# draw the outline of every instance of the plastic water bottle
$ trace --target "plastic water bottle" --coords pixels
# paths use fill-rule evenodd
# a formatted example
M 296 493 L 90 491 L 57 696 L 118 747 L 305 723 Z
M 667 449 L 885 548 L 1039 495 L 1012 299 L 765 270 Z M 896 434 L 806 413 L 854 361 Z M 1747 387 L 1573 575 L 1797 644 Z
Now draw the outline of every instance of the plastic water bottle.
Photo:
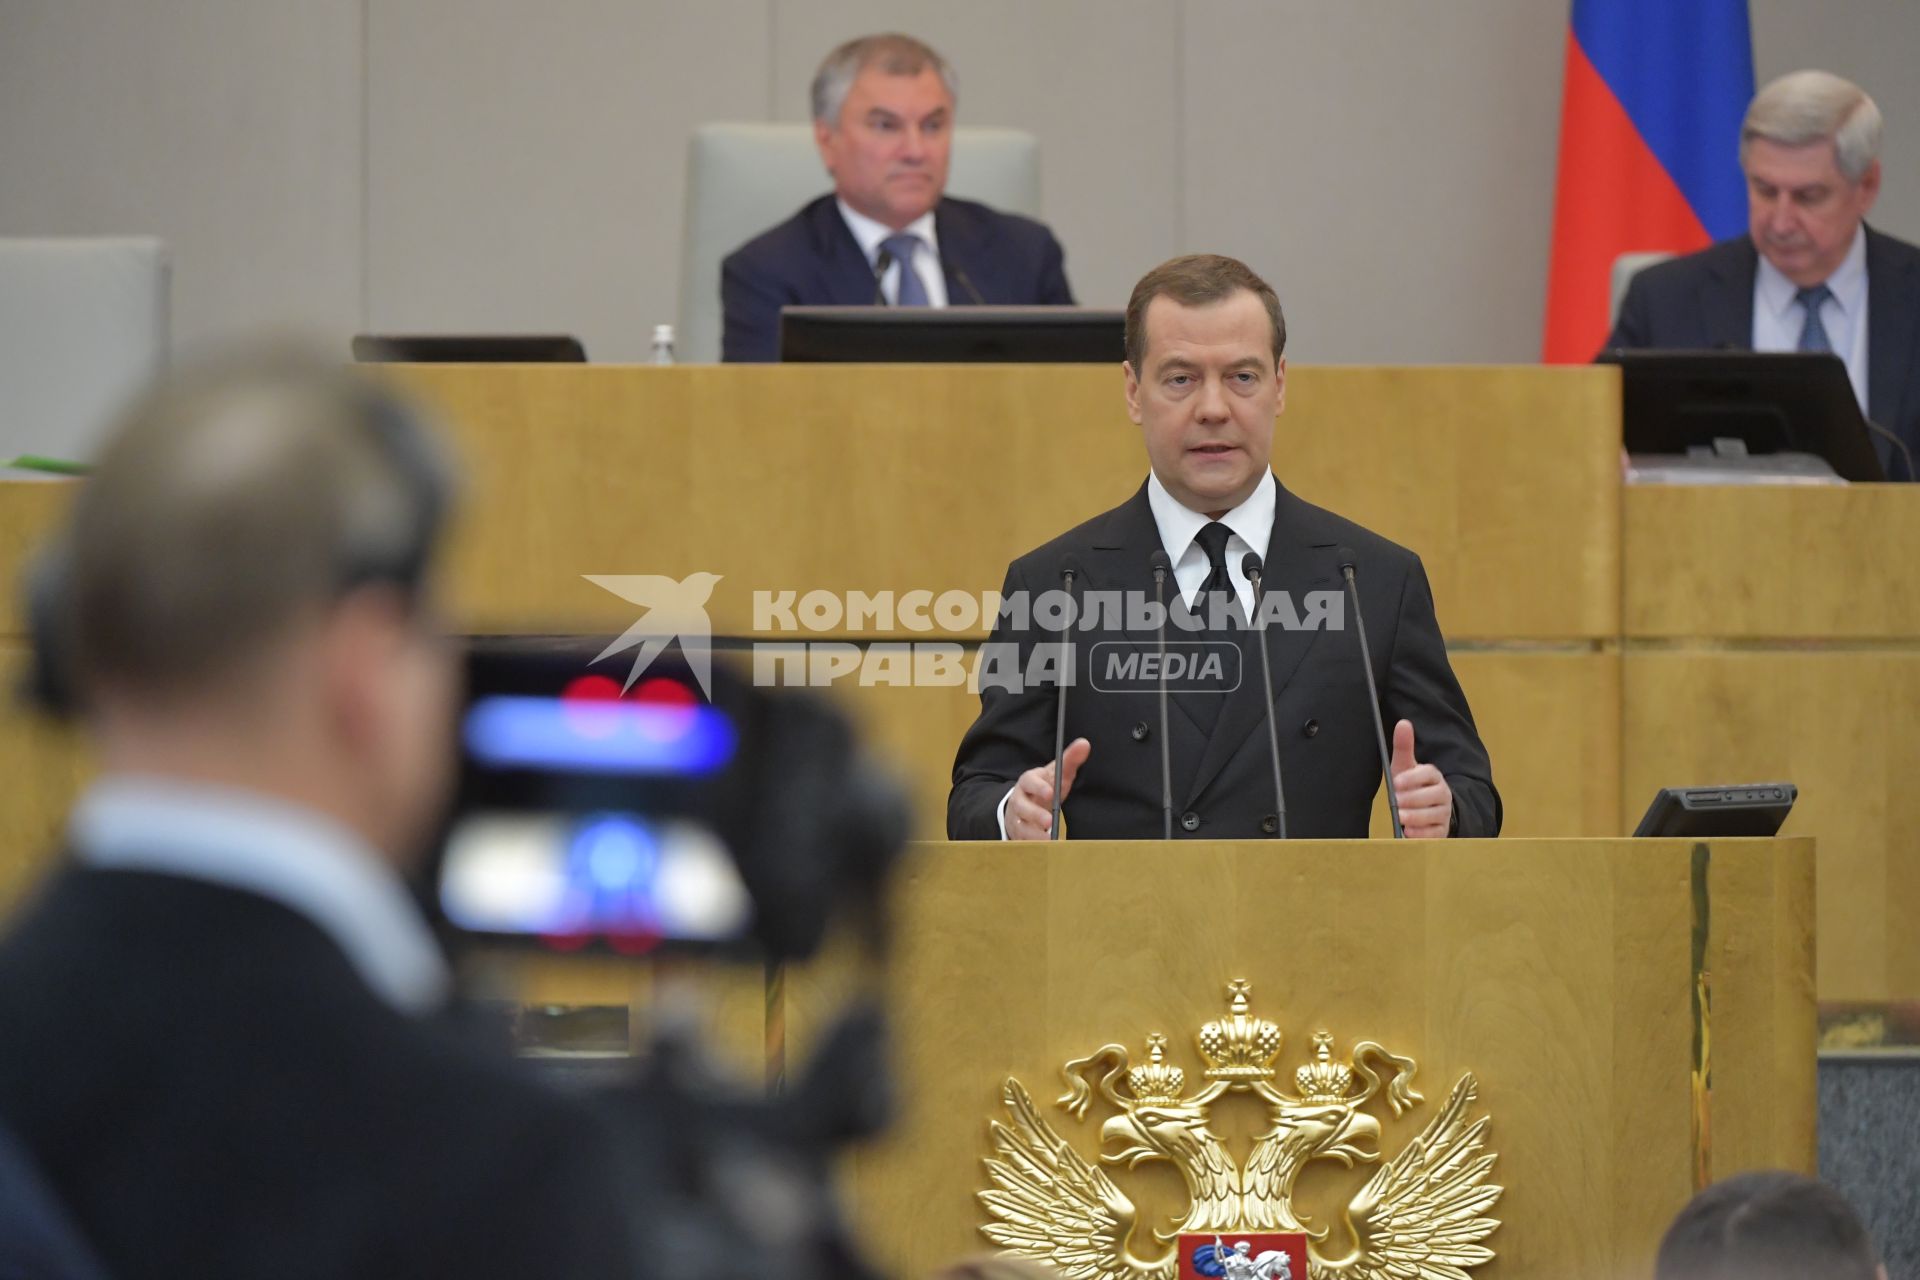
M 657 365 L 673 365 L 675 361 L 675 330 L 673 324 L 657 324 L 654 328 L 651 349 L 650 363 Z

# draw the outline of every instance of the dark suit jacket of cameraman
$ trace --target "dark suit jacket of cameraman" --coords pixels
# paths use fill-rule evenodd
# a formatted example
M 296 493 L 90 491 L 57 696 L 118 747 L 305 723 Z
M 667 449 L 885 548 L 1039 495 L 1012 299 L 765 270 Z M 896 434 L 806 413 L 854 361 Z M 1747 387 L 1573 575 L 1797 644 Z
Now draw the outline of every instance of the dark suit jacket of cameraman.
M 116 1280 L 144 1277 L 605 1277 L 633 1275 L 630 1239 L 598 1128 L 571 1101 L 523 1077 L 445 1022 L 405 1016 L 371 991 L 333 941 L 299 913 L 245 892 L 153 872 L 64 868 L 22 910 L 0 949 L 0 1115 L 33 1157 L 53 1192 Z
M 1274 523 L 1265 556 L 1267 592 L 1286 591 L 1300 610 L 1309 591 L 1342 592 L 1338 547 L 1351 547 L 1387 731 L 1398 718 L 1413 721 L 1418 759 L 1438 765 L 1453 790 L 1456 835 L 1498 835 L 1502 806 L 1465 697 L 1449 666 L 1424 570 L 1415 554 L 1278 487 Z M 1267 629 L 1290 838 L 1365 838 L 1382 773 L 1358 640 L 1350 616 L 1341 629 Z M 1120 639 L 1151 645 L 1154 633 L 1076 632 L 1078 684 L 1069 693 L 1066 737 L 1088 737 L 1092 749 L 1063 806 L 1070 838 L 1160 838 L 1162 829 L 1158 699 L 1151 690 L 1101 691 L 1090 687 L 1092 645 Z M 1265 838 L 1277 825 L 1258 651 L 1244 639 L 1241 686 L 1229 695 L 1210 734 L 1203 732 L 1178 695 L 1168 699 L 1175 839 Z M 999 839 L 998 805 L 1020 773 L 1053 759 L 1056 690 L 1049 686 L 1009 693 L 983 684 L 981 713 L 959 746 L 949 800 L 948 835 L 955 839 Z M 1012 562 L 1004 591 L 1038 593 L 1060 588 L 1060 566 L 1071 557 L 1080 567 L 1074 593 L 1118 590 L 1155 598 L 1150 556 L 1163 546 L 1144 484 L 1132 499 Z M 1036 644 L 1056 643 L 1055 632 L 1012 633 L 1003 614 L 991 641 L 1018 644 L 1022 671 Z M 1168 624 L 1168 643 L 1196 639 Z M 1169 573 L 1166 598 L 1178 595 Z
M 790 305 L 872 305 L 876 295 L 876 275 L 840 212 L 833 194 L 815 199 L 790 218 L 734 251 L 722 263 L 723 361 L 773 361 L 778 359 L 780 308 Z M 935 233 L 950 305 L 1073 305 L 1060 245 L 1045 224 L 969 201 L 944 196 L 935 207 Z
M 1651 266 L 1635 275 L 1622 302 L 1620 315 L 1605 349 L 1751 350 L 1758 253 L 1751 237 L 1744 235 L 1700 251 Z M 1895 434 L 1916 456 L 1920 456 L 1920 249 L 1864 226 L 1868 283 L 1867 352 L 1868 417 Z M 1913 480 L 1890 443 L 1875 433 L 1872 438 L 1889 480 Z

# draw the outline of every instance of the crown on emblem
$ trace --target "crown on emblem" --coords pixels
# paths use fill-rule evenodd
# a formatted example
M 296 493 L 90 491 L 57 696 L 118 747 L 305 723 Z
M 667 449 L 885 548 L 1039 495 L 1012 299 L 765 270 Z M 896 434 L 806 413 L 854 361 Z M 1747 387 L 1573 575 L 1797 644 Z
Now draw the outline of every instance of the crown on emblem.
M 1228 984 L 1227 992 L 1231 1002 L 1229 1018 L 1206 1023 L 1198 1034 L 1198 1046 L 1209 1064 L 1206 1075 L 1210 1079 L 1240 1082 L 1270 1079 L 1273 1074 L 1272 1062 L 1281 1049 L 1282 1033 L 1273 1021 L 1253 1018 L 1249 1012 L 1250 983 L 1244 979 L 1236 979 Z
M 1168 1037 L 1159 1033 L 1152 1033 L 1147 1038 L 1150 1059 L 1148 1063 L 1134 1067 L 1128 1072 L 1127 1079 L 1131 1092 L 1137 1101 L 1148 1104 L 1173 1104 L 1179 1101 L 1184 1089 L 1184 1070 L 1164 1060 Z
M 1352 1084 L 1353 1072 L 1351 1066 L 1333 1061 L 1331 1050 L 1333 1038 L 1329 1032 L 1321 1031 L 1313 1035 L 1314 1060 L 1298 1068 L 1295 1079 L 1302 1100 L 1309 1103 L 1330 1103 L 1346 1101 Z

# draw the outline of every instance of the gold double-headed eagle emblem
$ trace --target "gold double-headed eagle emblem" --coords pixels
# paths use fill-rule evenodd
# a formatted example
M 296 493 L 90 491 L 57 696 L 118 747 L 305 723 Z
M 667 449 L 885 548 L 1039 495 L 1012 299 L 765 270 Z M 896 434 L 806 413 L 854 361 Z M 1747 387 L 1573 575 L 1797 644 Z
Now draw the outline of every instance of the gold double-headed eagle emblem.
M 1086 1160 L 1050 1126 L 1017 1079 L 1007 1078 L 1002 1095 L 1009 1119 L 991 1123 L 993 1153 L 984 1163 L 992 1186 L 978 1195 L 991 1219 L 981 1231 L 1003 1250 L 1050 1264 L 1071 1280 L 1173 1280 L 1182 1273 L 1176 1242 L 1183 1236 L 1292 1231 L 1306 1236 L 1309 1280 L 1467 1280 L 1466 1270 L 1495 1256 L 1482 1242 L 1499 1224 L 1486 1215 L 1503 1190 L 1487 1180 L 1496 1156 L 1483 1148 L 1488 1117 L 1469 1120 L 1478 1085 L 1472 1073 L 1463 1074 L 1424 1131 L 1389 1158 L 1381 1151 L 1382 1123 L 1362 1107 L 1383 1097 L 1395 1118 L 1424 1100 L 1410 1085 L 1418 1066 L 1371 1041 L 1358 1042 L 1342 1062 L 1326 1030 L 1312 1036 L 1312 1057 L 1294 1073 L 1295 1094 L 1274 1084 L 1283 1035 L 1275 1023 L 1251 1015 L 1249 983 L 1229 983 L 1230 1014 L 1203 1026 L 1196 1037 L 1208 1084 L 1185 1097 L 1185 1072 L 1168 1060 L 1166 1036 L 1148 1035 L 1148 1061 L 1134 1066 L 1125 1047 L 1112 1043 L 1062 1068 L 1068 1091 L 1056 1102 L 1078 1121 L 1086 1118 L 1096 1090 L 1115 1112 L 1101 1125 L 1099 1161 Z M 1189 1208 L 1171 1225 L 1151 1233 L 1161 1248 L 1136 1253 L 1136 1207 L 1100 1166 L 1150 1162 L 1171 1161 L 1186 1182 Z M 1379 1166 L 1332 1222 L 1316 1222 L 1294 1203 L 1301 1172 L 1317 1161 Z M 1242 1164 L 1210 1125 L 1212 1104 L 1229 1092 L 1253 1094 L 1264 1105 L 1265 1123 Z

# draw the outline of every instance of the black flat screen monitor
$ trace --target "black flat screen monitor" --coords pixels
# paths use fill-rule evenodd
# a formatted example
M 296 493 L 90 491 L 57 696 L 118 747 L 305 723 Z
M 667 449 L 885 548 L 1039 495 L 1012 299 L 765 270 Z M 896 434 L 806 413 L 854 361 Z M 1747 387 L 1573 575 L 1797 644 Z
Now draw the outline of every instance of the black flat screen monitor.
M 1634 832 L 1634 836 L 1693 837 L 1773 836 L 1779 831 L 1797 797 L 1796 785 L 1786 782 L 1716 786 L 1664 788 L 1657 794 Z
M 1831 353 L 1761 353 L 1738 351 L 1618 351 L 1605 352 L 1599 360 L 1622 368 L 1624 445 L 1629 454 L 1677 455 L 1720 439 L 1740 439 L 1750 454 L 1801 452 L 1824 458 L 1843 480 L 1878 482 L 1886 478 L 1842 361 Z
M 352 355 L 359 362 L 439 363 L 584 363 L 587 358 L 581 341 L 570 335 L 362 335 L 352 338 Z
M 785 307 L 781 312 L 780 359 L 791 362 L 1043 363 L 1119 363 L 1125 359 L 1123 311 L 1062 306 L 914 308 L 845 306 L 841 307 Z

